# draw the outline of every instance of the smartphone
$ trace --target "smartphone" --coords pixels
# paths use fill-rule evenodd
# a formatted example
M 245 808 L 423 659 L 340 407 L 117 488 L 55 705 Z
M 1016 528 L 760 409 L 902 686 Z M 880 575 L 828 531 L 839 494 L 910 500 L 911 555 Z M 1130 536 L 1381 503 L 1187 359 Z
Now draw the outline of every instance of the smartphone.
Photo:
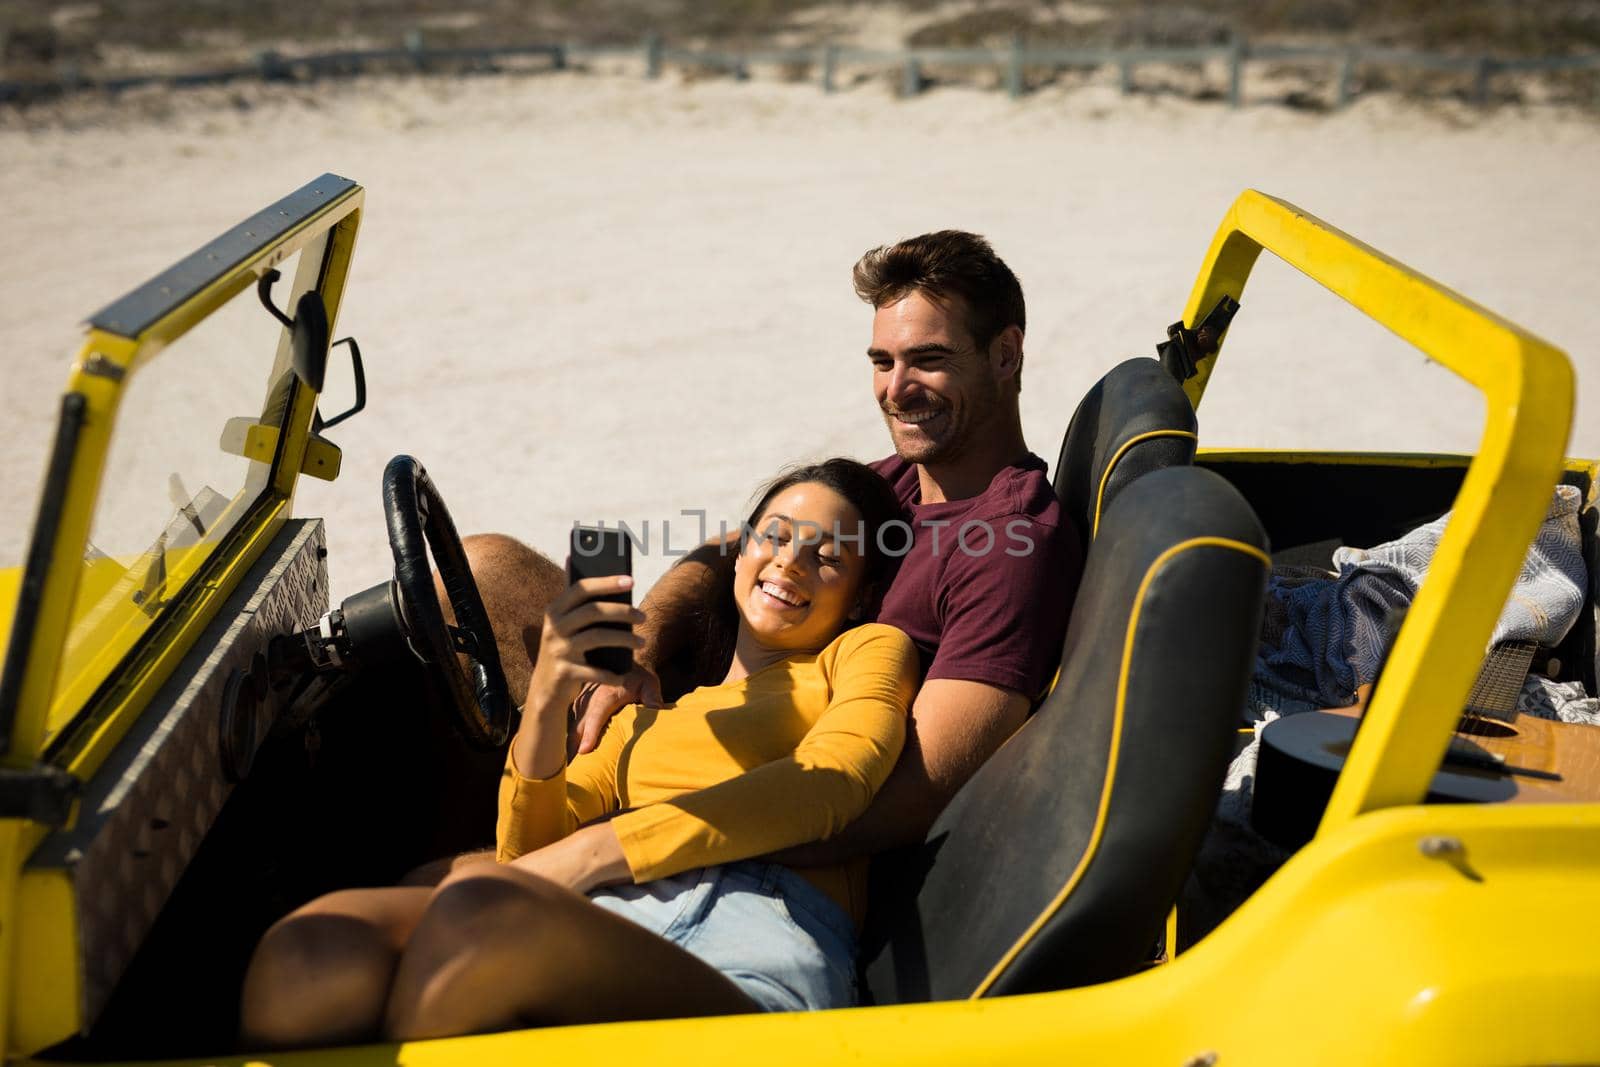
M 571 531 L 567 567 L 569 584 L 583 579 L 631 574 L 631 543 L 623 530 L 579 525 Z M 592 666 L 621 675 L 627 674 L 633 667 L 632 652 L 627 648 L 600 648 L 585 652 L 585 660 Z M 598 598 L 597 600 L 631 604 L 631 590 Z M 608 628 L 631 631 L 631 626 L 624 624 L 601 624 Z

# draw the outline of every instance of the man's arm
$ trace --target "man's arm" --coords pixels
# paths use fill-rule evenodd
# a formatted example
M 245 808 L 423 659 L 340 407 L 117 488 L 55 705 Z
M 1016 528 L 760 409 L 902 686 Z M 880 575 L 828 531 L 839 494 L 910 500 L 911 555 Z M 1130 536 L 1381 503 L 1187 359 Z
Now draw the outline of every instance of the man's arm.
M 640 605 L 646 619 L 635 625 L 635 632 L 645 640 L 645 646 L 633 653 L 637 666 L 626 687 L 602 686 L 592 688 L 579 698 L 576 754 L 586 753 L 595 747 L 611 716 L 629 702 L 661 699 L 659 675 L 692 644 L 699 634 L 696 623 L 730 595 L 739 535 L 731 532 L 726 539 L 713 539 L 693 550 L 660 577 Z
M 772 859 L 795 866 L 816 866 L 834 864 L 921 840 L 951 797 L 1026 719 L 1030 701 L 1019 693 L 980 682 L 934 678 L 924 684 L 912 706 L 905 745 L 895 767 L 865 813 L 830 840 L 780 851 Z
M 635 652 L 635 660 L 656 673 L 688 646 L 696 635 L 692 620 L 711 610 L 724 598 L 729 595 L 738 551 L 738 533 L 731 533 L 725 540 L 713 539 L 691 551 L 663 574 L 640 604 L 647 618 L 635 627 L 636 633 L 645 639 L 645 647 Z

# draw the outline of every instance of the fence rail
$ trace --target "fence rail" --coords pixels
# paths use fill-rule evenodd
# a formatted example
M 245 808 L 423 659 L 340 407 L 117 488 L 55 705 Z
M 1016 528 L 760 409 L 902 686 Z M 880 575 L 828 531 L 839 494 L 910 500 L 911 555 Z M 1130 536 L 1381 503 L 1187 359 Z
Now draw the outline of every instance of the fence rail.
M 563 69 L 576 62 L 600 58 L 640 58 L 645 77 L 658 78 L 668 64 L 719 71 L 740 79 L 748 78 L 753 65 L 814 69 L 823 92 L 836 91 L 841 67 L 898 71 L 901 93 L 913 96 L 929 86 L 928 68 L 995 70 L 1010 97 L 1023 97 L 1029 88 L 1029 72 L 1115 68 L 1122 93 L 1135 92 L 1140 65 L 1225 65 L 1230 106 L 1243 106 L 1243 68 L 1251 62 L 1327 64 L 1336 77 L 1336 107 L 1346 106 L 1358 93 L 1358 73 L 1364 69 L 1387 67 L 1460 74 L 1472 78 L 1469 98 L 1480 105 L 1489 103 L 1495 75 L 1600 70 L 1600 53 L 1526 58 L 1450 55 L 1362 45 L 1293 45 L 1251 44 L 1242 39 L 1210 46 L 1113 49 L 1030 47 L 1019 37 L 1006 49 L 958 48 L 867 49 L 843 46 L 726 51 L 670 47 L 658 36 L 649 36 L 639 45 L 526 44 L 489 47 L 426 47 L 420 32 L 411 31 L 402 47 L 287 56 L 269 50 L 258 54 L 253 64 L 190 73 L 92 77 L 64 64 L 53 79 L 0 82 L 0 102 L 29 102 L 91 89 L 114 93 L 154 85 L 185 87 L 226 84 L 243 80 L 290 81 L 352 76 L 378 70 L 497 72 L 507 60 L 544 60 L 544 69 Z

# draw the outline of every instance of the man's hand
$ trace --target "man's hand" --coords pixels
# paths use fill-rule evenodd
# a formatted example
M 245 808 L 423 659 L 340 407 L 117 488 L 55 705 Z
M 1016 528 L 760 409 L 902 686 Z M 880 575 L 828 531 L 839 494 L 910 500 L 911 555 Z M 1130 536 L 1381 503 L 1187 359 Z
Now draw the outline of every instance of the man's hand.
M 621 708 L 631 703 L 640 703 L 647 707 L 657 707 L 663 702 L 658 676 L 649 668 L 637 662 L 620 685 L 594 684 L 587 685 L 573 703 L 575 718 L 568 746 L 569 753 L 580 754 L 590 752 L 595 748 L 609 721 Z
M 509 865 L 535 874 L 580 893 L 586 893 L 593 889 L 632 881 L 632 875 L 615 831 L 609 823 L 600 823 L 580 829 L 566 837 L 511 861 Z

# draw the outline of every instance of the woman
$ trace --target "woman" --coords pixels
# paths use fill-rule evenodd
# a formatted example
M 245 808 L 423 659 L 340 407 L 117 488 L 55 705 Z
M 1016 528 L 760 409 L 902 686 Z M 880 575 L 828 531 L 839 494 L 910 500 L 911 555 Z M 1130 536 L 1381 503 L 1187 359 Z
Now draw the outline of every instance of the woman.
M 902 632 L 878 623 L 847 628 L 868 615 L 891 565 L 879 546 L 879 528 L 900 516 L 892 491 L 878 475 L 854 461 L 836 459 L 788 472 L 768 487 L 747 523 L 735 569 L 733 634 L 722 684 L 695 689 L 667 708 L 629 707 L 615 718 L 596 749 L 566 764 L 567 709 L 585 682 L 616 680 L 583 660 L 590 648 L 640 646 L 632 631 L 598 624 L 642 621 L 632 606 L 594 599 L 630 588 L 628 577 L 587 579 L 568 588 L 549 606 L 523 716 L 502 778 L 496 864 L 465 866 L 433 888 L 366 889 L 329 894 L 282 920 L 261 941 L 246 977 L 242 1009 L 243 1038 L 250 1044 L 307 1045 L 376 1038 L 415 1039 L 514 1027 L 637 1018 L 847 1006 L 854 1001 L 854 930 L 865 906 L 863 865 L 795 871 L 749 858 L 829 836 L 863 811 L 898 757 L 917 672 L 916 651 Z

